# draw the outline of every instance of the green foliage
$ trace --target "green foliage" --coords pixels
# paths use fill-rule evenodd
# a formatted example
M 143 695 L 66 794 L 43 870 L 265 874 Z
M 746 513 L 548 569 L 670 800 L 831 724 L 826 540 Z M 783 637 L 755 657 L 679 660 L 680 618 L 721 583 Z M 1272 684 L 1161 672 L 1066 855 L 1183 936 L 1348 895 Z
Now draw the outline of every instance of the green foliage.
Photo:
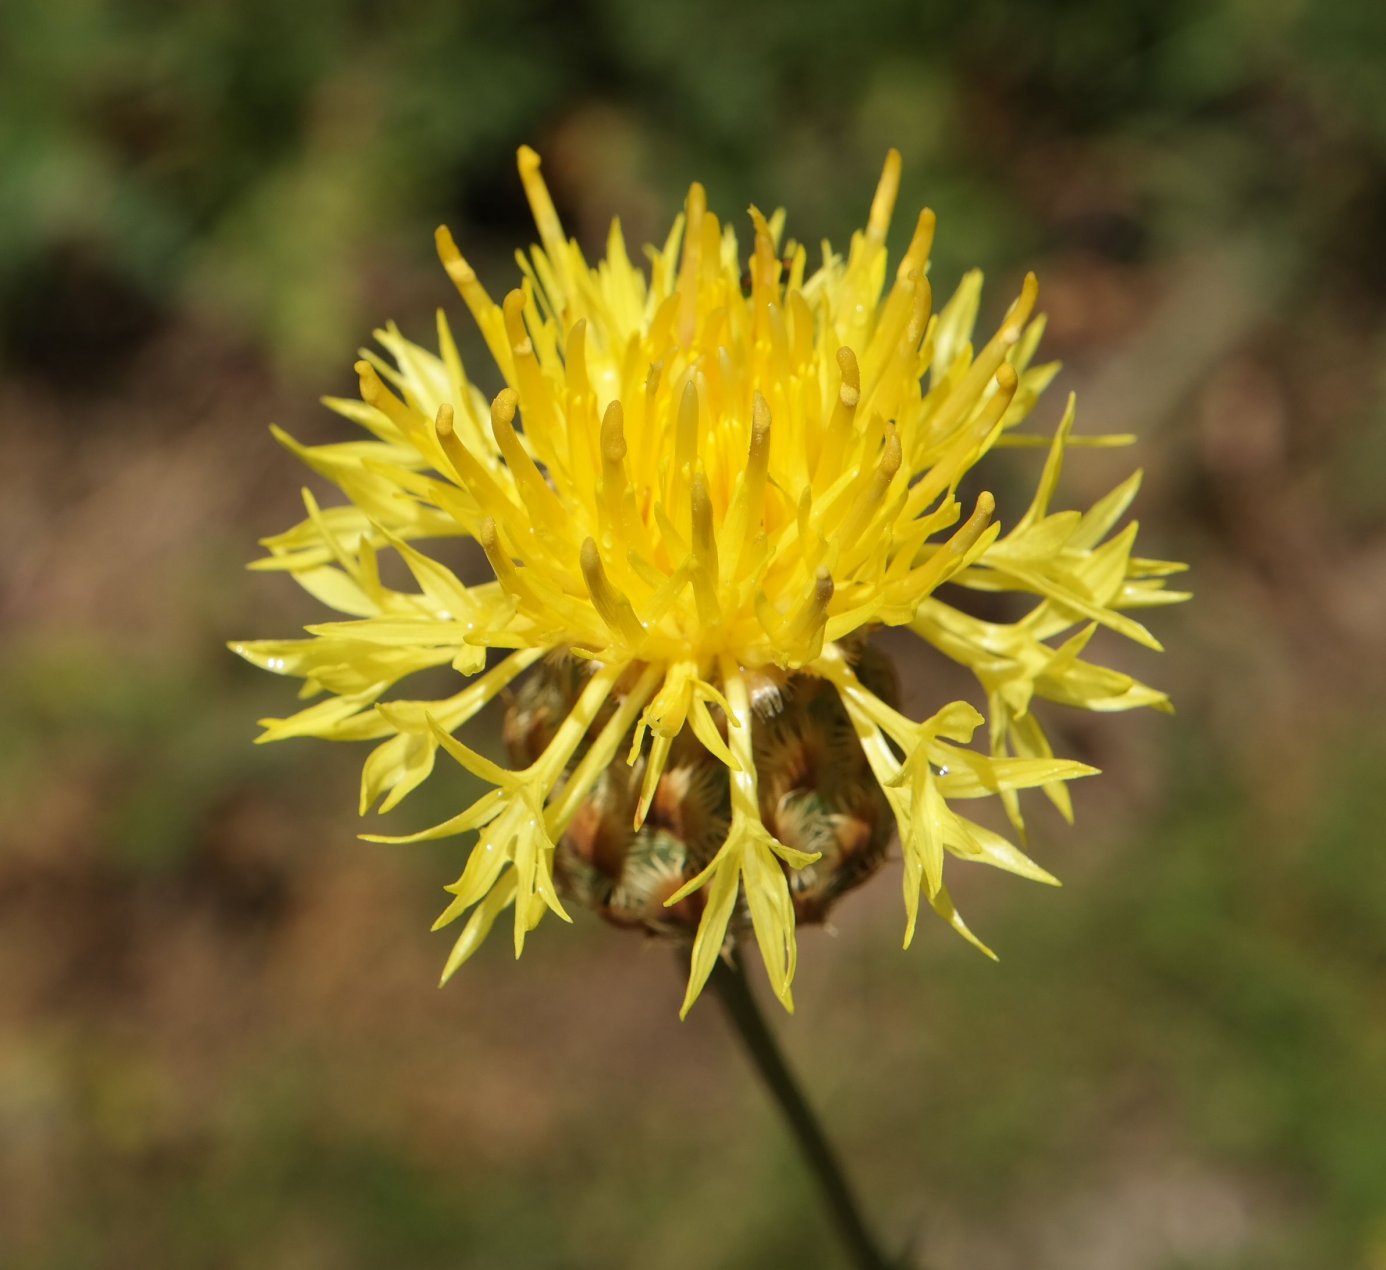
M 841 238 L 888 144 L 906 150 L 906 204 L 929 199 L 948 225 L 938 263 L 949 276 L 977 257 L 1012 266 L 1034 254 L 1034 219 L 1014 197 L 1015 165 L 1046 154 L 1061 137 L 1129 149 L 1140 168 L 1127 177 L 1158 235 L 1233 223 L 1269 195 L 1289 201 L 1281 219 L 1323 221 L 1352 190 L 1309 190 L 1284 153 L 1286 111 L 1335 134 L 1338 151 L 1366 144 L 1386 116 L 1370 50 L 1381 42 L 1372 5 L 1078 4 L 1047 12 L 1021 3 L 921 5 L 887 0 L 844 6 L 787 3 L 644 6 L 629 0 L 592 0 L 578 5 L 318 0 L 291 9 L 262 0 L 176 6 L 79 0 L 15 0 L 0 53 L 0 163 L 8 189 L 0 224 L 0 300 L 23 311 L 50 257 L 77 257 L 162 306 L 188 305 L 233 324 L 293 364 L 338 357 L 380 313 L 364 294 L 381 286 L 381 264 L 425 258 L 431 224 L 457 214 L 523 223 L 510 166 L 519 139 L 543 146 L 589 110 L 609 110 L 632 134 L 642 174 L 672 203 L 695 172 L 730 206 L 755 200 L 791 203 L 800 226 Z M 580 163 L 602 162 L 601 138 L 567 138 Z M 1023 175 L 1033 197 L 1066 175 L 1040 168 Z
M 1130 305 L 1156 306 L 1228 245 L 1254 247 L 1257 286 L 1272 296 L 1229 350 L 1186 351 L 1202 309 L 1180 310 L 1165 359 L 1125 370 L 1122 407 L 1152 420 L 1144 517 L 1167 554 L 1195 561 L 1187 626 L 1169 634 L 1166 664 L 1140 667 L 1172 690 L 1182 714 L 1108 766 L 1162 768 L 1157 806 L 1139 825 L 1089 815 L 1079 795 L 1079 834 L 1035 831 L 1065 890 L 1022 895 L 1000 881 L 966 896 L 969 918 L 1004 957 L 998 968 L 947 939 L 895 947 L 897 898 L 887 878 L 844 907 L 839 941 L 804 939 L 799 1014 L 784 1032 L 883 1229 L 905 1235 L 917 1213 L 925 1246 L 954 1237 L 979 1265 L 1098 1265 L 1054 1251 L 1054 1232 L 1127 1225 L 1129 1263 L 1145 1270 L 1298 1270 L 1378 1265 L 1386 1247 L 1386 786 L 1379 778 L 1386 8 L 1365 0 L 8 0 L 0 39 L 0 356 L 8 362 L 1 517 L 27 502 L 33 467 L 55 539 L 126 582 L 121 602 L 170 636 L 155 648 L 104 629 L 79 602 L 72 561 L 46 551 L 42 523 L 21 520 L 0 590 L 0 1259 L 21 1269 L 837 1264 L 814 1198 L 711 1011 L 672 1023 L 680 978 L 662 951 L 596 928 L 557 951 L 540 940 L 517 971 L 502 950 L 440 997 L 432 986 L 445 946 L 426 935 L 439 883 L 456 875 L 457 854 L 414 847 L 399 856 L 354 842 L 353 754 L 310 746 L 272 756 L 250 746 L 254 717 L 286 710 L 284 684 L 239 670 L 219 641 L 244 630 L 225 548 L 255 531 L 222 525 L 208 566 L 204 522 L 175 526 L 190 572 L 233 600 L 159 592 L 180 614 L 147 612 L 155 563 L 125 560 L 122 523 L 60 538 L 121 455 L 160 455 L 164 480 L 232 454 L 267 489 L 269 404 L 251 403 L 232 440 L 202 456 L 179 442 L 242 366 L 175 347 L 147 395 L 114 404 L 96 421 L 59 400 L 119 392 L 152 330 L 200 325 L 313 387 L 282 396 L 300 425 L 352 349 L 390 315 L 425 329 L 435 304 L 456 304 L 431 257 L 430 230 L 449 221 L 490 283 L 531 233 L 514 173 L 514 147 L 539 146 L 561 210 L 588 239 L 618 212 L 641 235 L 662 233 L 691 176 L 706 181 L 716 207 L 786 204 L 791 234 L 843 242 L 889 144 L 904 151 L 903 208 L 928 202 L 940 213 L 939 278 L 980 261 L 1000 275 L 991 303 L 1024 265 L 1068 288 L 1070 348 L 1112 336 L 1072 277 L 1098 262 Z M 1193 1171 L 1209 1202 L 1243 1207 L 1224 1242 L 1168 1249 L 1144 1222 L 1168 1197 L 1120 1187 L 1144 1168 L 1165 1178 Z M 1243 374 L 1212 404 L 1191 387 L 1209 358 L 1238 356 Z M 67 582 L 58 617 L 25 609 L 38 569 Z M 455 811 L 468 790 L 440 791 L 402 831 Z

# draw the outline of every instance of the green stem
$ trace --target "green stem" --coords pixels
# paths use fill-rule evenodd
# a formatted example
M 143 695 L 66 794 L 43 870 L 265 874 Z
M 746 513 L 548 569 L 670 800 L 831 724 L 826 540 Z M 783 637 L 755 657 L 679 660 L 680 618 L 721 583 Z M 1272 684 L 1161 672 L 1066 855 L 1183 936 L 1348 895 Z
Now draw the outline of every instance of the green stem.
M 855 1198 L 838 1161 L 820 1125 L 793 1076 L 757 1004 L 743 971 L 739 948 L 734 945 L 731 963 L 719 958 L 709 979 L 757 1070 L 787 1122 L 803 1160 L 819 1184 L 835 1226 L 857 1270 L 903 1270 L 903 1263 L 892 1261 L 881 1252 L 867 1228 Z

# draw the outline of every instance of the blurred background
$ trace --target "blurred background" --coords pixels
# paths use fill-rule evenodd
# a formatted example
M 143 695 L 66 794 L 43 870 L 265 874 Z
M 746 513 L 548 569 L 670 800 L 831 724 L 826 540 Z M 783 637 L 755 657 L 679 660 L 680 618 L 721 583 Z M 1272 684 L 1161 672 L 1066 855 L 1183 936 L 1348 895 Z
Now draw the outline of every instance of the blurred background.
M 469 333 L 469 319 L 432 255 L 431 229 L 445 220 L 497 296 L 533 235 L 513 165 L 516 145 L 535 144 L 566 222 L 595 256 L 614 214 L 635 242 L 661 238 L 694 176 L 722 214 L 786 205 L 792 236 L 846 246 L 891 144 L 906 157 L 895 251 L 923 202 L 939 212 L 935 293 L 984 265 L 987 327 L 1034 266 L 1061 375 L 1034 420 L 1047 433 L 1075 388 L 1081 431 L 1139 431 L 1134 451 L 1076 451 L 1064 476 L 1066 505 L 1083 506 L 1141 464 L 1142 553 L 1192 561 L 1195 603 L 1153 616 L 1167 655 L 1110 647 L 1111 658 L 1174 694 L 1178 716 L 1050 717 L 1062 749 L 1108 769 L 1076 789 L 1077 828 L 1036 815 L 1034 854 L 1067 882 L 1061 892 L 955 867 L 960 903 L 1003 960 L 992 966 L 935 922 L 902 954 L 898 882 L 889 870 L 801 940 L 797 1016 L 775 1023 L 889 1242 L 914 1238 L 934 1270 L 1305 1270 L 1386 1267 L 1386 414 L 1386 9 L 1367 0 L 1138 0 L 1109 3 L 554 2 L 6 0 L 0 58 L 0 1155 L 0 1264 L 12 1270 L 86 1268 L 829 1267 L 841 1264 L 808 1182 L 709 997 L 680 1025 L 681 974 L 669 949 L 586 922 L 540 930 L 518 966 L 497 939 L 442 993 L 434 985 L 450 939 L 427 931 L 464 852 L 457 841 L 388 849 L 356 840 L 357 749 L 305 741 L 254 749 L 255 718 L 288 712 L 294 689 L 227 654 L 226 639 L 291 634 L 318 612 L 283 576 L 245 573 L 257 539 L 298 520 L 304 471 L 270 439 L 272 420 L 307 442 L 347 435 L 315 398 L 354 392 L 353 353 L 388 318 L 427 343 L 439 304 Z M 392 818 L 399 832 L 441 818 L 453 804 L 440 779 Z M 1035 477 L 1035 451 L 997 459 L 1012 499 Z M 941 703 L 924 666 L 911 679 L 916 711 Z M 463 349 L 482 385 L 488 373 L 476 340 Z

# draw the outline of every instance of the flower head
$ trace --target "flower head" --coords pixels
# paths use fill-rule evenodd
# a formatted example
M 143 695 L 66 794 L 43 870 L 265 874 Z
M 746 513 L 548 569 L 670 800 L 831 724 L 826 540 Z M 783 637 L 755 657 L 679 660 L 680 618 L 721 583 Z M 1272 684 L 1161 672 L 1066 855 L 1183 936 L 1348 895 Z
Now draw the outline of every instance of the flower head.
M 878 862 L 893 828 L 902 846 L 908 945 L 921 898 L 973 943 L 942 878 L 947 854 L 1053 882 L 1007 838 L 965 817 L 954 804 L 995 794 L 1022 835 L 1018 790 L 1038 786 L 1069 816 L 1066 782 L 1094 769 L 1055 757 L 1031 706 L 1040 698 L 1098 711 L 1167 705 L 1164 695 L 1082 656 L 1099 626 L 1159 648 L 1129 610 L 1184 598 L 1162 586 L 1176 565 L 1134 557 L 1134 523 L 1113 533 L 1136 492 L 1138 473 L 1086 512 L 1050 510 L 1073 421 L 1072 401 L 1054 434 L 1033 501 L 1007 522 L 987 492 L 963 504 L 958 484 L 995 446 L 1008 444 L 1057 368 L 1031 365 L 1042 327 L 1032 275 L 990 339 L 973 347 L 981 278 L 974 271 L 937 312 L 926 271 L 935 218 L 925 210 L 893 275 L 884 248 L 899 183 L 900 156 L 890 152 L 864 230 L 810 271 L 804 245 L 782 241 L 783 217 L 753 210 L 749 267 L 695 183 L 665 242 L 637 268 L 615 223 L 595 268 L 562 230 L 532 150 L 520 149 L 519 171 L 543 244 L 517 256 L 522 283 L 495 304 L 444 228 L 436 245 L 507 386 L 489 402 L 466 375 L 442 313 L 435 354 L 388 328 L 358 364 L 362 400 L 327 402 L 374 439 L 310 447 L 279 438 L 349 500 L 324 509 L 305 491 L 308 519 L 269 541 L 260 567 L 282 570 L 347 619 L 309 627 L 307 639 L 234 644 L 254 664 L 303 678 L 305 695 L 327 695 L 290 717 L 265 721 L 264 741 L 302 735 L 377 742 L 364 767 L 360 808 L 390 809 L 430 775 L 440 752 L 491 787 L 467 809 L 406 841 L 480 833 L 438 925 L 467 916 L 443 977 L 469 958 L 506 907 L 512 909 L 515 951 L 548 911 L 568 921 L 562 897 L 585 899 L 615 919 L 694 934 L 685 1012 L 701 990 L 733 922 L 750 921 L 776 995 L 789 1007 L 797 929 Z M 919 721 L 902 714 L 864 639 L 881 625 L 902 626 L 977 675 L 988 716 L 960 700 Z M 456 739 L 456 730 L 502 692 L 513 702 L 507 729 L 516 766 L 504 767 Z M 475 539 L 495 579 L 468 586 L 417 544 L 446 537 Z M 1013 623 L 984 622 L 938 592 L 948 582 L 953 591 L 1012 591 L 1028 598 L 1030 611 Z M 395 687 L 415 671 L 450 665 L 464 682 L 440 700 L 413 700 Z M 382 581 L 381 553 L 402 559 L 414 584 L 399 590 Z M 988 722 L 986 749 L 970 744 Z

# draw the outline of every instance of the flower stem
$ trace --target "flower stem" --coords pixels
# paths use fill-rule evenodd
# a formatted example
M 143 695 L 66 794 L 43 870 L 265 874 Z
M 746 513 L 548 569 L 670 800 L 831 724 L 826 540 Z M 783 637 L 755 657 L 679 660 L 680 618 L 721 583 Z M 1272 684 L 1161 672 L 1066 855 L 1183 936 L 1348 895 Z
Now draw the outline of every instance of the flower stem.
M 810 1108 L 758 1006 L 744 973 L 739 947 L 733 944 L 731 962 L 719 957 L 709 980 L 758 1072 L 786 1120 L 803 1159 L 820 1186 L 834 1224 L 857 1270 L 905 1270 L 904 1263 L 887 1258 L 880 1250 L 866 1226 L 850 1186 L 814 1112 Z

